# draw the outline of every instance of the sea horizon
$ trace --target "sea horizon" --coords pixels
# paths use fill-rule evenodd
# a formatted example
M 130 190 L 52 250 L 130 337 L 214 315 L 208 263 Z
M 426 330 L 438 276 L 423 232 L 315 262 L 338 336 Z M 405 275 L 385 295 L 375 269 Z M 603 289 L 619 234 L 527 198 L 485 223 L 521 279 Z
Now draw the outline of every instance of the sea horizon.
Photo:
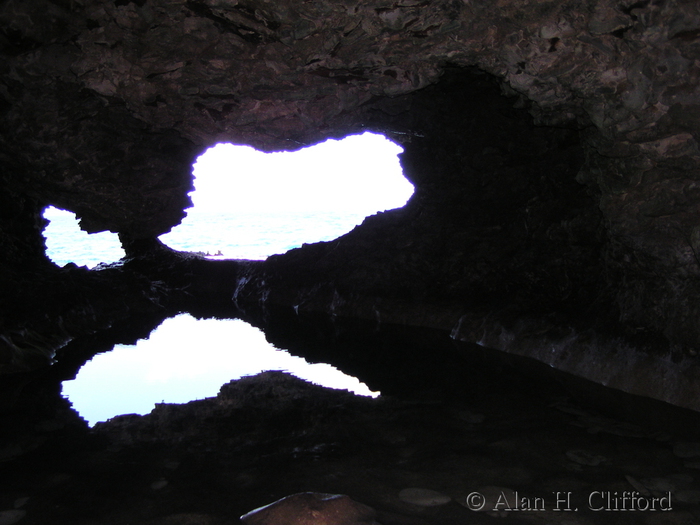
M 362 212 L 340 211 L 302 211 L 288 210 L 272 211 L 239 210 L 230 212 L 219 210 L 200 211 L 190 208 L 180 224 L 158 238 L 165 244 L 174 250 L 207 254 L 222 259 L 264 260 L 269 256 L 283 253 L 306 244 L 333 240 L 349 232 L 369 216 Z M 59 266 L 71 263 L 92 268 L 102 263 L 115 263 L 125 255 L 117 235 L 110 232 L 88 234 L 80 229 L 74 213 L 50 207 L 44 211 L 44 217 L 50 221 L 44 232 L 48 257 Z

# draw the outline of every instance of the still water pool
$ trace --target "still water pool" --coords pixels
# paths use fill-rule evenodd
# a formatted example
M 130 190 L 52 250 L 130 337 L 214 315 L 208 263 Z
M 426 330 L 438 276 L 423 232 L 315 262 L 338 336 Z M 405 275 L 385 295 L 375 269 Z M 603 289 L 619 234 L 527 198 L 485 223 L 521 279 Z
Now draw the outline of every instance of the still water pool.
M 83 366 L 74 380 L 63 382 L 63 392 L 83 418 L 91 425 L 121 414 L 145 414 L 150 412 L 157 403 L 183 403 L 216 395 L 222 385 L 233 379 L 256 374 L 265 370 L 285 370 L 303 379 L 328 387 L 349 390 L 359 395 L 379 396 L 356 378 L 344 374 L 329 364 L 312 363 L 276 348 L 268 343 L 263 332 L 241 320 L 227 319 L 197 319 L 185 313 L 166 320 L 146 338 L 133 345 L 118 345 L 110 352 L 99 354 Z

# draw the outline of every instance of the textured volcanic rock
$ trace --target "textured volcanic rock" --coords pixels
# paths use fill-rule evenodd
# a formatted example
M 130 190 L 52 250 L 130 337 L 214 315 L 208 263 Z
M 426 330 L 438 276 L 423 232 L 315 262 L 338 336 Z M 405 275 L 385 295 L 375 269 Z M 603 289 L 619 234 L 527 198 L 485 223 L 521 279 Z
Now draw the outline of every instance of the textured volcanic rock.
M 516 364 L 472 361 L 458 366 L 464 374 L 461 397 L 440 397 L 415 390 L 408 399 L 383 395 L 373 400 L 313 385 L 281 372 L 269 372 L 227 383 L 217 396 L 180 405 L 159 404 L 148 416 L 118 416 L 86 432 L 57 427 L 56 421 L 39 421 L 43 441 L 22 457 L 4 462 L 0 485 L 0 510 L 4 518 L 21 514 L 22 524 L 69 523 L 77 525 L 142 523 L 149 525 L 231 525 L 251 510 L 290 495 L 302 493 L 347 494 L 343 499 L 322 501 L 328 496 L 296 495 L 269 508 L 245 523 L 348 523 L 342 517 L 368 522 L 375 513 L 349 499 L 366 504 L 376 511 L 376 522 L 385 525 L 438 525 L 489 524 L 506 506 L 497 504 L 502 491 L 513 503 L 520 496 L 546 498 L 532 519 L 520 518 L 533 513 L 511 515 L 508 522 L 567 524 L 574 515 L 580 524 L 650 524 L 646 512 L 608 513 L 588 510 L 590 493 L 634 491 L 650 495 L 672 491 L 672 512 L 663 513 L 665 524 L 697 524 L 699 508 L 691 501 L 697 490 L 698 413 L 689 414 L 680 434 L 652 416 L 653 402 L 637 398 L 633 404 L 643 412 L 639 425 L 604 416 L 570 399 L 551 379 L 552 369 L 531 376 Z M 483 513 L 474 513 L 466 497 L 477 491 L 487 498 Z M 556 506 L 557 491 L 569 493 L 576 515 Z M 662 414 L 684 412 L 664 404 Z M 11 452 L 0 447 L 3 460 Z M 378 354 L 376 346 L 363 351 Z M 308 513 L 317 518 L 302 522 Z
M 0 6 L 0 158 L 2 162 L 0 224 L 2 307 L 0 362 L 5 370 L 38 366 L 28 355 L 51 356 L 68 341 L 136 315 L 226 303 L 231 315 L 264 299 L 277 305 L 456 330 L 455 337 L 539 357 L 548 342 L 557 341 L 549 362 L 581 374 L 594 362 L 631 364 L 625 349 L 653 354 L 666 365 L 692 371 L 700 333 L 700 233 L 698 221 L 700 5 L 686 0 L 556 2 L 525 0 L 483 2 L 467 0 L 290 2 L 205 0 L 5 0 Z M 220 140 L 248 144 L 264 150 L 290 150 L 364 130 L 382 132 L 405 147 L 401 162 L 417 193 L 405 209 L 377 215 L 338 242 L 305 247 L 259 265 L 232 262 L 215 265 L 174 254 L 155 239 L 181 221 L 192 188 L 191 165 L 197 154 Z M 77 212 L 85 231 L 118 231 L 130 259 L 124 266 L 100 273 L 74 268 L 58 271 L 44 256 L 41 213 L 50 204 Z M 596 356 L 587 355 L 592 345 L 564 348 L 570 337 L 595 341 Z M 663 398 L 664 381 L 640 389 Z

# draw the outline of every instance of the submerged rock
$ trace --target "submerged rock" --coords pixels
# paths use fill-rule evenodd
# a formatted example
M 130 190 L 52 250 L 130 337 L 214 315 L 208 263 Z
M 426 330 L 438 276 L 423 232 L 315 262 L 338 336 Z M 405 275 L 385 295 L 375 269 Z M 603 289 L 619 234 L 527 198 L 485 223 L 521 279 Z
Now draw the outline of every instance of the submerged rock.
M 421 506 L 430 507 L 443 505 L 448 503 L 452 500 L 450 497 L 437 491 L 421 488 L 407 488 L 399 491 L 399 499 L 405 502 Z
M 572 461 L 580 465 L 589 466 L 597 466 L 602 462 L 606 461 L 606 458 L 600 455 L 595 454 L 585 450 L 571 450 L 566 452 L 566 456 Z
M 700 456 L 700 443 L 686 442 L 679 442 L 674 445 L 673 450 L 674 454 L 680 458 L 692 458 Z
M 14 509 L 10 510 L 0 511 L 0 525 L 13 525 L 23 519 L 26 514 L 26 510 Z
M 376 512 L 371 508 L 361 503 L 356 502 L 346 495 L 307 492 L 288 496 L 266 506 L 254 510 L 241 517 L 242 521 L 248 525 L 379 525 L 375 520 Z

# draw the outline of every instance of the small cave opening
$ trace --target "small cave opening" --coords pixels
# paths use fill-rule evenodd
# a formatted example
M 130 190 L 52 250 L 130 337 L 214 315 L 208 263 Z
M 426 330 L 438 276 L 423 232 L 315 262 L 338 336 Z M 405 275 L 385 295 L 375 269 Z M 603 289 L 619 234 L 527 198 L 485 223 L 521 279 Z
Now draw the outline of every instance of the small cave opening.
M 164 320 L 147 338 L 138 340 L 135 344 L 117 344 L 111 351 L 99 354 L 83 366 L 74 379 L 63 381 L 62 391 L 82 418 L 92 425 L 125 414 L 148 414 L 160 403 L 179 404 L 216 396 L 222 385 L 234 380 L 272 370 L 285 371 L 297 377 L 321 386 L 349 391 L 362 396 L 378 397 L 379 392 L 373 392 L 363 383 L 326 363 L 313 363 L 270 344 L 261 330 L 240 319 L 199 319 L 187 314 L 181 314 Z
M 310 243 L 333 240 L 350 231 L 368 216 L 378 212 L 403 206 L 413 193 L 413 187 L 403 175 L 398 156 L 402 148 L 382 135 L 367 132 L 337 140 L 331 140 L 293 152 L 264 153 L 250 147 L 223 143 L 210 148 L 199 157 L 193 168 L 195 190 L 191 195 L 193 203 L 182 223 L 159 239 L 175 250 L 193 252 L 212 257 L 259 260 Z
M 56 265 L 61 266 L 71 263 L 92 269 L 101 264 L 115 263 L 124 257 L 125 253 L 117 234 L 110 232 L 89 233 L 80 229 L 79 220 L 75 213 L 52 206 L 48 206 L 43 212 L 43 216 L 48 222 L 43 232 L 45 240 L 47 257 Z

